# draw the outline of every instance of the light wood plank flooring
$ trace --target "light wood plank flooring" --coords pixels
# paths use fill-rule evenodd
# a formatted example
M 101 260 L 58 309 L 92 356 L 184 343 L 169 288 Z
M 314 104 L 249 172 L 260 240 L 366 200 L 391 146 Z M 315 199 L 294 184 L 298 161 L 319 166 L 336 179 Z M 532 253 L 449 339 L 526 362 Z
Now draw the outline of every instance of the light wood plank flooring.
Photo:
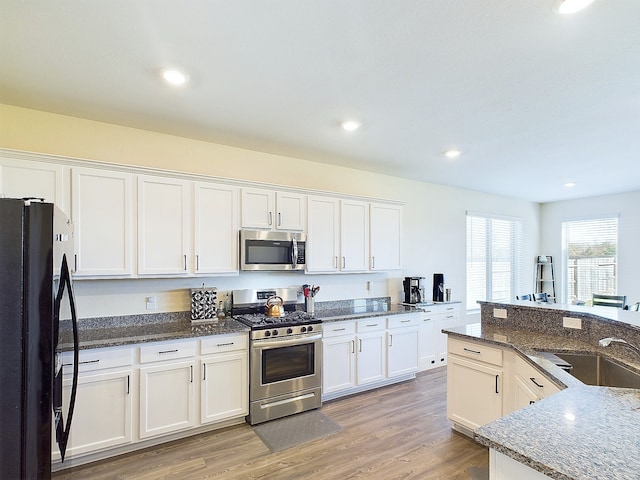
M 343 427 L 340 431 L 325 438 L 272 454 L 247 424 L 227 428 L 54 474 L 53 480 L 106 479 L 155 480 L 162 479 L 197 480 L 216 479 L 258 479 L 281 480 L 295 479 L 336 480 L 369 478 L 374 479 L 416 479 L 469 480 L 468 467 L 488 467 L 488 450 L 452 430 L 446 416 L 446 367 L 419 374 L 416 380 L 326 403 L 320 410 Z

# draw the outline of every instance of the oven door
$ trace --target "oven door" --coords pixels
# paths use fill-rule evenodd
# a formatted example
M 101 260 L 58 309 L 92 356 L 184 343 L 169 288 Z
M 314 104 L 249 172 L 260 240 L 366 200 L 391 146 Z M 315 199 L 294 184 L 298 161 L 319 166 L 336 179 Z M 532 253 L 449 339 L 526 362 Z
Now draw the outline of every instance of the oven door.
M 322 335 L 317 335 L 298 337 L 287 337 L 279 339 L 258 340 L 252 341 L 250 391 L 251 401 L 259 400 L 300 391 L 321 387 L 322 345 Z

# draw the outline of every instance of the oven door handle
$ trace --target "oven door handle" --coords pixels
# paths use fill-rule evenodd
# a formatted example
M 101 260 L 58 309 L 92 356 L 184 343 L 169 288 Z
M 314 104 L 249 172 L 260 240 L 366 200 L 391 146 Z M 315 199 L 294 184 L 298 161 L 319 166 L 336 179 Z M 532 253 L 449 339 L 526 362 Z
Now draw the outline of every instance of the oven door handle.
M 316 335 L 294 338 L 270 339 L 266 339 L 254 340 L 252 343 L 252 347 L 255 349 L 262 349 L 275 348 L 283 346 L 308 343 L 322 339 L 322 334 L 320 333 Z

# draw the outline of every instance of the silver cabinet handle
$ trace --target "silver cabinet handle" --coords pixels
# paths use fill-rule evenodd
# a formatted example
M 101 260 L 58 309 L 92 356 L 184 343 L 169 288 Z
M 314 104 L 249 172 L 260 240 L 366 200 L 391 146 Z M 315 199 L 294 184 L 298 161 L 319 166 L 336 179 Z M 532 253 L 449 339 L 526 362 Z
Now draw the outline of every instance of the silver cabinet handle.
M 497 394 L 501 393 L 499 391 L 499 375 L 495 375 L 495 393 Z
M 350 353 L 355 353 L 355 340 L 353 340 L 351 341 L 352 345 L 352 352 Z
M 187 254 L 183 255 L 184 259 L 184 269 L 186 272 L 187 268 L 187 255 L 185 255 Z
M 176 353 L 180 350 L 176 349 L 172 349 L 174 350 L 160 351 L 157 353 L 160 355 L 174 353 Z
M 363 340 L 359 339 L 359 352 L 362 352 L 362 341 Z
M 389 336 L 390 340 L 389 347 L 392 347 L 393 345 L 393 336 L 391 333 Z
M 539 384 L 536 380 L 535 377 L 530 377 L 531 382 L 535 385 L 540 388 L 544 388 L 544 385 Z
M 346 268 L 346 257 L 343 256 L 342 259 L 342 267 L 343 269 Z
M 127 375 L 126 392 L 127 395 L 131 394 L 130 393 L 130 375 Z
M 278 212 L 278 226 L 281 226 L 282 225 L 281 218 L 281 214 L 282 213 Z
M 190 383 L 193 383 L 193 366 L 190 366 Z
M 217 344 L 217 347 L 230 346 L 234 345 L 235 342 L 231 342 L 229 343 Z
M 272 213 L 270 210 L 268 216 L 269 217 L 268 224 L 270 227 L 273 224 Z
M 344 328 L 338 328 L 331 330 L 335 332 L 340 331 L 344 331 L 347 329 L 343 327 Z
M 203 363 L 203 381 L 206 381 L 206 365 L 207 364 Z
M 463 349 L 463 350 L 470 353 L 477 354 L 481 354 L 481 352 L 479 351 L 474 350 L 466 348 L 465 346 Z
M 196 254 L 196 270 L 199 270 L 199 255 Z
M 334 256 L 334 268 L 338 268 L 338 257 L 336 256 Z
M 372 262 L 372 267 L 370 268 L 375 269 L 375 256 L 372 256 L 371 258 Z

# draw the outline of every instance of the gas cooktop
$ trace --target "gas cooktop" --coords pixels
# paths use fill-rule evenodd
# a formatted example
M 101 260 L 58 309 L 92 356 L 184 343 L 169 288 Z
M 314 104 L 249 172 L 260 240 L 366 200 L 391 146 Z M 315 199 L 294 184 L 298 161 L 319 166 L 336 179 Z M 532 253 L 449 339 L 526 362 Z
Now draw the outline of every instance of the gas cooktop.
M 264 329 L 295 326 L 302 325 L 311 325 L 321 323 L 320 319 L 317 319 L 305 312 L 299 311 L 287 311 L 284 316 L 278 317 L 271 317 L 267 316 L 263 313 L 251 313 L 236 315 L 233 318 L 242 323 L 254 329 Z

